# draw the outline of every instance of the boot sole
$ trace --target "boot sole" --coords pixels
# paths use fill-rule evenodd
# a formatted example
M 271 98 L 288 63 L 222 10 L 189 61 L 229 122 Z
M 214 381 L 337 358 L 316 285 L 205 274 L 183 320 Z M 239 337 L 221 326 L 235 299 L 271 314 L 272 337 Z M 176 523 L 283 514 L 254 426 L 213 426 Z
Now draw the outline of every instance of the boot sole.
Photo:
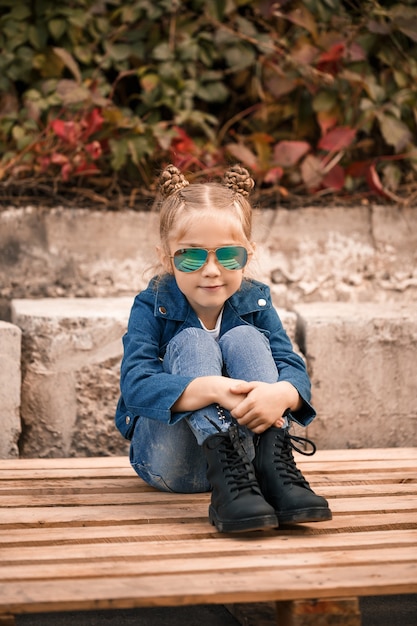
M 302 510 L 302 509 L 288 513 L 281 513 L 278 511 L 276 511 L 277 516 L 280 524 L 291 523 L 297 523 L 314 522 L 327 521 L 332 519 L 332 514 L 331 510 L 327 508 L 323 508 L 313 509 L 309 508 L 309 509 Z
M 242 520 L 222 520 L 218 518 L 214 510 L 210 506 L 209 511 L 209 522 L 220 532 L 227 533 L 251 531 L 273 529 L 278 527 L 278 520 L 276 515 L 267 515 L 259 517 L 240 519 Z

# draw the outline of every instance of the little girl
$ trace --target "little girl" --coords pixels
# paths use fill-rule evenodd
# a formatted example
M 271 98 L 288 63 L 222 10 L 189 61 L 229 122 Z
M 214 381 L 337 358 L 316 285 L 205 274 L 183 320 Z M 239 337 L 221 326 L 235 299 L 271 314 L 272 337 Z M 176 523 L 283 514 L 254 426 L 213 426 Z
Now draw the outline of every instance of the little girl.
M 131 441 L 130 461 L 137 474 L 150 485 L 165 491 L 188 493 L 211 491 L 209 520 L 222 533 L 274 528 L 283 523 L 311 522 L 332 519 L 326 499 L 315 494 L 295 464 L 292 452 L 294 437 L 287 432 L 292 419 L 305 427 L 316 415 L 310 403 L 310 383 L 303 360 L 295 353 L 271 300 L 269 287 L 244 275 L 256 248 L 251 238 L 252 209 L 247 198 L 255 183 L 245 169 L 236 165 L 226 173 L 224 183 L 189 184 L 176 167 L 170 165 L 161 173 L 160 246 L 158 250 L 162 270 L 135 299 L 124 339 L 124 354 L 121 367 L 121 394 L 116 413 L 116 424 L 123 436 Z

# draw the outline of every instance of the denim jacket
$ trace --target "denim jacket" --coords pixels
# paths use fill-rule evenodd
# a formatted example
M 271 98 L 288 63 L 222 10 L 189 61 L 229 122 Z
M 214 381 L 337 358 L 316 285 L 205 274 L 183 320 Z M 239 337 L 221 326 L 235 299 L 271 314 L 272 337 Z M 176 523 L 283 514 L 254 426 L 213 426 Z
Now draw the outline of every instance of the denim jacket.
M 127 331 L 123 338 L 124 354 L 121 365 L 120 383 L 121 393 L 117 407 L 115 419 L 117 427 L 125 439 L 131 439 L 136 421 L 140 416 L 173 424 L 190 413 L 175 413 L 170 410 L 194 377 L 175 375 L 164 372 L 162 361 L 168 344 L 177 333 L 188 327 L 202 327 L 197 316 L 178 287 L 173 276 L 167 276 L 157 281 L 153 278 L 147 288 L 136 296 L 131 310 Z M 244 279 L 240 289 L 225 302 L 221 326 L 220 335 L 239 325 L 249 324 L 254 326 L 268 338 L 279 375 L 279 380 L 289 381 L 298 391 L 303 401 L 301 409 L 290 416 L 304 427 L 314 419 L 316 413 L 310 404 L 310 381 L 302 358 L 293 351 L 292 345 L 272 304 L 269 287 L 259 281 Z

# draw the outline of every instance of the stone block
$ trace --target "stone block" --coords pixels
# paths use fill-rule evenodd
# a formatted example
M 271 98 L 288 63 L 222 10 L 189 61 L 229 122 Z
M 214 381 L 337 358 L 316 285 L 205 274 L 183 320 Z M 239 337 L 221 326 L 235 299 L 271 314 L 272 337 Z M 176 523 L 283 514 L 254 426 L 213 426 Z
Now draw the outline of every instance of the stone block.
M 322 448 L 397 447 L 417 446 L 417 377 L 416 368 L 417 346 L 417 307 L 411 304 L 335 303 L 316 303 L 295 306 L 295 311 L 298 316 L 297 339 L 306 357 L 313 388 L 313 403 L 319 415 L 308 428 L 308 434 Z
M 21 453 L 22 457 L 57 457 L 126 454 L 128 446 L 114 426 L 114 414 L 119 392 L 119 370 L 122 353 L 122 340 L 133 301 L 131 297 L 118 298 L 67 298 L 28 300 L 12 300 L 12 321 L 22 329 L 22 367 L 21 416 L 22 422 Z
M 21 330 L 16 326 L 6 322 L 0 321 L 0 423 L 1 427 L 0 448 L 0 459 L 19 457 L 18 446 L 18 441 L 21 433 L 20 410 L 21 368 Z

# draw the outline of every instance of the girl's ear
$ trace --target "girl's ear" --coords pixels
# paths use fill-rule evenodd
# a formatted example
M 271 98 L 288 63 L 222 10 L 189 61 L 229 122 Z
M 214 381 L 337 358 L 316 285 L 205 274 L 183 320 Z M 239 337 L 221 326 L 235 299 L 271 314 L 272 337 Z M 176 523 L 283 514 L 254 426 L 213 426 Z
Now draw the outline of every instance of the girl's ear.
M 159 260 L 162 266 L 165 271 L 172 274 L 172 265 L 170 257 L 168 256 L 164 250 L 160 246 L 156 246 L 156 249 Z

